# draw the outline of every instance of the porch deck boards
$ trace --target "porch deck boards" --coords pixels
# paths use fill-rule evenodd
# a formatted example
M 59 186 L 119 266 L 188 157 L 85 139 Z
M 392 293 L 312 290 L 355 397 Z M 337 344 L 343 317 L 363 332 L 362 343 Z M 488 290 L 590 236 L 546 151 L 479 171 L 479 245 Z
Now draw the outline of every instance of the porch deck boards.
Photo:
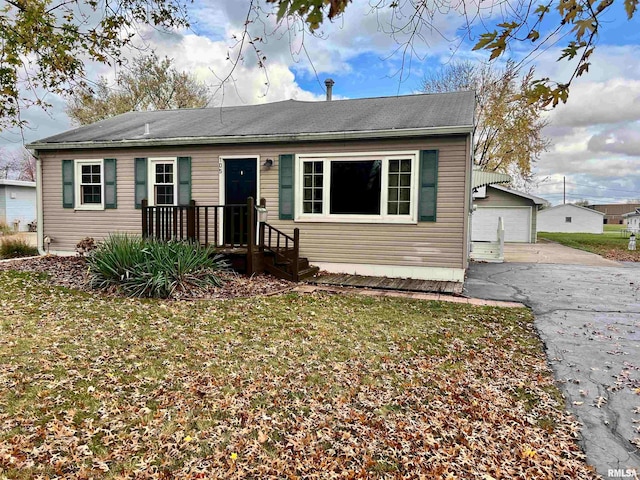
M 324 274 L 307 280 L 308 283 L 321 285 L 344 286 L 363 288 L 372 288 L 389 290 L 454 294 L 461 294 L 463 285 L 459 282 L 437 281 L 410 279 L 404 279 L 343 274 Z

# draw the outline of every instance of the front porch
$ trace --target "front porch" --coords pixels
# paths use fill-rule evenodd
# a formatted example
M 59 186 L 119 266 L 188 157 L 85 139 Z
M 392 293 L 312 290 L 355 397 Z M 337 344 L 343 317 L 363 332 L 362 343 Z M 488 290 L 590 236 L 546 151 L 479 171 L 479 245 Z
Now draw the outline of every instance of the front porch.
M 246 204 L 224 205 L 198 205 L 192 200 L 189 205 L 179 206 L 149 206 L 147 200 L 142 201 L 142 234 L 144 238 L 152 238 L 164 241 L 177 240 L 196 242 L 202 245 L 213 247 L 217 253 L 227 256 L 235 270 L 248 275 L 266 272 L 283 279 L 297 282 L 315 275 L 318 271 L 318 267 L 311 266 L 307 258 L 299 256 L 300 235 L 299 228 L 294 228 L 293 237 L 267 223 L 263 215 L 266 210 L 266 202 L 262 198 L 257 208 L 253 198 L 249 197 Z

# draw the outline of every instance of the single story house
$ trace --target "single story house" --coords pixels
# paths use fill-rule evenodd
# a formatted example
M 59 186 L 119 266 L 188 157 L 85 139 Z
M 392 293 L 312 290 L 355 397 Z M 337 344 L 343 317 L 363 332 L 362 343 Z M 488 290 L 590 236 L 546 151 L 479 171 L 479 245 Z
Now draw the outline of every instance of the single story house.
M 497 237 L 498 219 L 502 216 L 504 227 L 504 242 L 536 243 L 537 239 L 537 218 L 540 207 L 548 203 L 546 200 L 529 194 L 517 191 L 495 184 L 491 184 L 477 189 L 473 196 L 474 211 L 472 213 L 471 237 L 473 242 L 495 242 Z
M 636 232 L 640 232 L 640 208 L 635 208 L 634 211 L 623 214 L 622 217 L 626 223 L 628 231 L 638 233 Z
M 589 205 L 586 207 L 605 214 L 603 221 L 604 224 L 623 224 L 626 217 L 624 215 L 640 207 L 640 204 L 636 203 L 618 203 L 616 204 L 599 204 Z
M 29 225 L 36 221 L 36 182 L 14 180 L 4 179 L 0 179 L 0 222 L 6 225 L 12 229 L 16 229 L 20 231 L 29 231 Z
M 580 233 L 586 233 L 603 234 L 603 218 L 605 214 L 588 208 L 570 204 L 563 204 L 540 211 L 538 215 L 538 231 L 545 232 Z
M 183 212 L 190 237 L 218 245 L 235 244 L 253 236 L 253 226 L 245 221 L 251 210 L 237 210 L 248 198 L 265 199 L 267 228 L 260 224 L 259 242 L 297 242 L 296 252 L 324 270 L 332 272 L 462 282 L 469 261 L 468 222 L 471 200 L 471 155 L 475 100 L 473 91 L 315 102 L 292 100 L 249 106 L 162 111 L 130 112 L 29 144 L 37 159 L 39 182 L 39 247 L 43 251 L 46 236 L 52 253 L 72 253 L 79 239 L 89 236 L 99 241 L 115 231 L 182 237 Z

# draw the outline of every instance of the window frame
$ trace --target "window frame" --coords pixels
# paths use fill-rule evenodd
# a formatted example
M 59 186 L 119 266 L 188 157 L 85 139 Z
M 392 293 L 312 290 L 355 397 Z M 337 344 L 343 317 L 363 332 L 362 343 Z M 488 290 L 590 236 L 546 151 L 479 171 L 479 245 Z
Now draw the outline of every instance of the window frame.
M 147 164 L 148 198 L 148 206 L 156 206 L 155 197 L 155 186 L 159 184 L 155 183 L 156 178 L 155 167 L 158 164 L 172 164 L 173 168 L 173 182 L 170 184 L 164 183 L 159 185 L 173 185 L 173 196 L 174 202 L 171 204 L 164 204 L 159 206 L 178 206 L 178 180 L 177 161 L 177 157 L 154 157 L 152 158 L 148 158 Z
M 346 223 L 418 224 L 420 150 L 409 150 L 407 151 L 380 151 L 341 153 L 296 154 L 295 160 L 294 211 L 294 221 L 299 222 Z M 330 214 L 330 195 L 331 167 L 332 162 L 349 161 L 382 161 L 382 177 L 380 197 L 380 215 Z M 410 207 L 408 215 L 388 214 L 389 164 L 391 160 L 402 160 L 408 158 L 411 162 L 410 198 Z M 307 161 L 323 161 L 322 207 L 323 213 L 303 213 L 303 203 L 304 173 L 303 164 Z
M 570 216 L 565 216 L 565 223 L 572 223 L 572 217 Z
M 105 186 L 104 163 L 104 159 L 74 159 L 74 192 L 75 196 L 74 201 L 74 210 L 98 211 L 105 210 Z M 99 203 L 82 204 L 82 166 L 93 166 L 98 164 L 100 167 L 100 177 L 101 197 L 101 202 Z M 91 184 L 95 186 L 99 184 Z

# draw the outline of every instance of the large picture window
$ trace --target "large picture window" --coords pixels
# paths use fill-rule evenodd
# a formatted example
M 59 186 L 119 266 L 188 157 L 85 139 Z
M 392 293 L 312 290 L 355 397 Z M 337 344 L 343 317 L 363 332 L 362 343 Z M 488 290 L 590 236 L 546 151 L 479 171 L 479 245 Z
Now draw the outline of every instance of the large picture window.
M 361 160 L 357 161 L 335 161 L 331 163 L 330 202 L 330 214 L 337 215 L 343 214 L 354 215 L 380 215 L 381 207 L 380 203 L 381 191 L 382 162 L 378 160 Z
M 417 179 L 418 152 L 395 152 L 382 154 L 370 153 L 359 153 L 327 156 L 301 155 L 297 156 L 296 220 L 309 221 L 377 222 L 386 223 L 413 223 L 417 221 Z

